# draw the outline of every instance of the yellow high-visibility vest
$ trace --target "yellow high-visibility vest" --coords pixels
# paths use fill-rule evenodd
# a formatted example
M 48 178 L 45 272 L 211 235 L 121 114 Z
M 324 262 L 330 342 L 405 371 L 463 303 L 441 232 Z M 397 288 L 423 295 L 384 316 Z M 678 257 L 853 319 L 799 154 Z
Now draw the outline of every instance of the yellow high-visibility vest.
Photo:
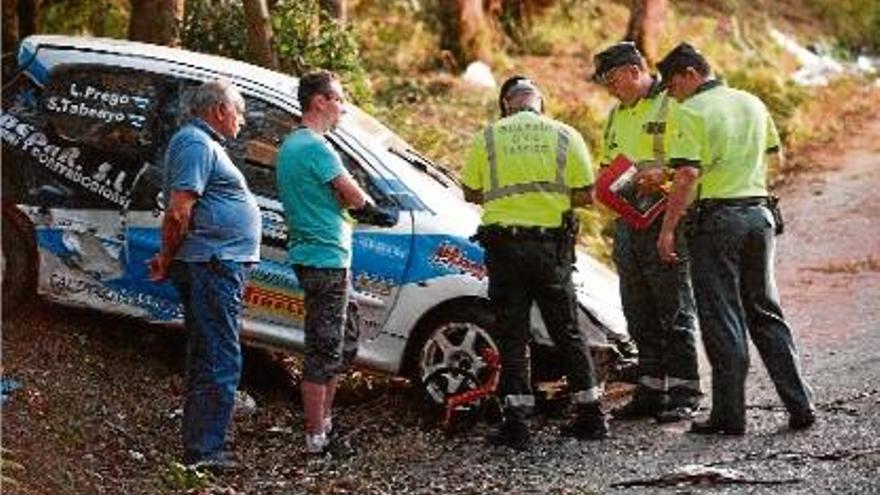
M 465 187 L 483 192 L 483 224 L 553 227 L 560 227 L 563 213 L 571 208 L 570 189 L 587 187 L 593 183 L 594 173 L 586 143 L 578 132 L 570 126 L 530 111 L 522 111 L 495 122 L 475 137 L 468 160 L 462 172 L 462 181 Z

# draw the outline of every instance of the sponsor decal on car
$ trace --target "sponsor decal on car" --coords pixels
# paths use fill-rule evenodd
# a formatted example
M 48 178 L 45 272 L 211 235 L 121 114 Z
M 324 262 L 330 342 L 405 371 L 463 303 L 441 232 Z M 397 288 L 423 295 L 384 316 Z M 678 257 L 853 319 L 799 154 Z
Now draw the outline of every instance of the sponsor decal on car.
M 131 202 L 130 188 L 126 186 L 127 173 L 123 170 L 115 171 L 115 166 L 105 161 L 96 165 L 82 163 L 81 148 L 76 146 L 61 146 L 49 140 L 46 134 L 37 130 L 30 124 L 19 121 L 15 116 L 4 113 L 0 115 L 0 136 L 5 143 L 25 153 L 29 154 L 41 165 L 58 176 L 62 177 L 88 191 L 124 208 L 128 208 Z M 142 171 L 149 166 L 145 163 L 142 167 Z

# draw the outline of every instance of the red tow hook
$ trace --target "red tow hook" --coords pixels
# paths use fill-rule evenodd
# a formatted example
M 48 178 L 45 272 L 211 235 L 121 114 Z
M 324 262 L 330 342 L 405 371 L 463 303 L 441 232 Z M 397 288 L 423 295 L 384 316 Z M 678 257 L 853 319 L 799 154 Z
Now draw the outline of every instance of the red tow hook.
M 451 395 L 445 398 L 445 407 L 443 419 L 443 425 L 444 429 L 449 429 L 451 425 L 453 415 L 456 409 L 476 403 L 483 399 L 494 395 L 497 391 L 501 368 L 500 357 L 499 353 L 492 347 L 486 347 L 481 352 L 481 356 L 487 366 L 488 372 L 485 380 L 473 389 Z

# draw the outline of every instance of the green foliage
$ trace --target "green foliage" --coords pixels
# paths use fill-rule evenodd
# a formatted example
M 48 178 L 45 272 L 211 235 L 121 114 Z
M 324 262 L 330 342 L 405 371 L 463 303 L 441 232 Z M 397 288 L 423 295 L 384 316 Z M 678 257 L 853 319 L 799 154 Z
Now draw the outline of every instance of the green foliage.
M 359 45 L 352 30 L 330 19 L 321 8 L 318 0 L 279 0 L 272 9 L 272 22 L 278 57 L 282 70 L 298 74 L 302 74 L 310 70 L 321 68 L 331 70 L 340 74 L 345 80 L 347 89 L 356 103 L 370 104 L 371 92 L 359 55 Z
M 382 2 L 370 1 L 359 2 L 354 9 L 351 22 L 355 24 L 360 45 L 363 64 L 367 70 L 381 71 L 385 76 L 389 76 L 408 72 L 414 70 L 424 70 L 441 66 L 442 56 L 438 49 L 440 45 L 440 35 L 423 10 L 415 9 L 416 5 L 410 0 L 387 0 Z
M 169 488 L 179 492 L 189 492 L 193 490 L 201 490 L 209 487 L 212 483 L 212 478 L 209 473 L 191 469 L 177 462 L 171 462 L 163 472 L 162 477 L 163 483 Z
M 371 91 L 359 57 L 359 46 L 352 30 L 330 19 L 321 8 L 318 0 L 277 0 L 271 11 L 271 22 L 274 34 L 276 54 L 282 71 L 298 75 L 314 69 L 322 68 L 337 72 L 343 79 L 347 89 L 356 103 L 369 106 L 371 97 Z M 182 32 L 182 42 L 185 47 L 192 50 L 247 61 L 247 28 L 241 0 L 188 0 L 186 16 Z
M 463 89 L 458 81 L 450 78 L 412 77 L 394 77 L 377 86 L 376 117 L 398 133 L 419 151 L 454 170 L 459 170 L 465 159 L 474 135 L 480 127 L 498 116 L 494 91 L 482 91 L 471 88 Z
M 129 6 L 127 0 L 58 0 L 51 2 L 46 2 L 39 10 L 39 18 L 38 22 L 41 31 L 51 33 L 119 38 L 127 38 L 129 18 Z
M 857 51 L 861 50 L 880 51 L 880 3 L 876 0 L 806 0 L 806 4 L 810 6 L 817 15 L 824 23 L 832 28 L 835 37 L 851 50 Z
M 520 26 L 516 36 L 511 38 L 515 43 L 516 50 L 526 54 L 546 56 L 554 53 L 580 51 L 590 52 L 614 39 L 618 39 L 623 33 L 617 30 L 619 24 L 626 21 L 627 11 L 625 7 L 608 2 L 573 0 L 559 0 L 556 5 L 543 14 L 531 20 L 528 25 Z
M 240 60 L 247 60 L 247 50 L 246 41 L 247 29 L 243 7 L 240 0 L 187 0 L 186 4 L 184 24 L 181 34 L 181 40 L 184 47 L 194 51 L 219 55 Z

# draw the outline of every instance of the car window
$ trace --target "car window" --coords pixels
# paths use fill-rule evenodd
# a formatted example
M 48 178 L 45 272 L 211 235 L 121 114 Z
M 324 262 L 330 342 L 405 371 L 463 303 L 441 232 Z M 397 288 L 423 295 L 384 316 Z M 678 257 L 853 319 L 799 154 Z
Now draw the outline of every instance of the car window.
M 154 202 L 154 188 L 134 187 L 141 177 L 149 174 L 161 151 L 169 132 L 167 123 L 163 118 L 163 111 L 177 95 L 174 80 L 169 77 L 139 70 L 99 65 L 70 64 L 59 66 L 52 70 L 41 102 L 41 110 L 47 121 L 47 128 L 53 137 L 78 149 L 81 159 L 73 166 L 74 172 L 65 170 L 61 175 L 70 182 L 79 197 L 75 203 L 80 206 L 90 206 L 94 199 L 123 208 L 150 208 Z
M 277 199 L 275 165 L 279 148 L 286 136 L 300 124 L 300 117 L 278 107 L 259 98 L 245 95 L 246 109 L 245 124 L 237 138 L 230 143 L 228 147 L 231 157 L 243 172 L 250 188 L 256 194 L 273 199 Z M 363 167 L 344 149 L 334 144 L 342 159 L 344 165 L 358 183 L 381 205 L 393 204 L 376 185 L 369 172 Z
M 56 192 L 56 206 L 121 209 L 130 207 L 133 202 L 133 184 L 147 168 L 157 140 L 156 117 L 165 88 L 155 77 L 145 73 L 113 68 L 69 64 L 55 68 L 50 74 L 45 86 L 36 83 L 24 73 L 3 89 L 4 127 L 15 131 L 4 136 L 4 149 L 14 172 L 23 176 L 28 185 L 29 195 L 50 189 Z
M 44 108 L 59 135 L 71 141 L 132 155 L 141 153 L 152 146 L 157 137 L 155 122 L 166 93 L 163 77 L 138 70 L 101 66 L 59 66 L 53 71 L 48 85 Z
M 275 162 L 279 148 L 284 139 L 300 122 L 299 117 L 261 99 L 245 95 L 246 111 L 245 124 L 241 129 L 238 137 L 228 145 L 230 155 L 243 172 L 250 188 L 254 193 L 269 198 L 277 198 L 275 170 Z

